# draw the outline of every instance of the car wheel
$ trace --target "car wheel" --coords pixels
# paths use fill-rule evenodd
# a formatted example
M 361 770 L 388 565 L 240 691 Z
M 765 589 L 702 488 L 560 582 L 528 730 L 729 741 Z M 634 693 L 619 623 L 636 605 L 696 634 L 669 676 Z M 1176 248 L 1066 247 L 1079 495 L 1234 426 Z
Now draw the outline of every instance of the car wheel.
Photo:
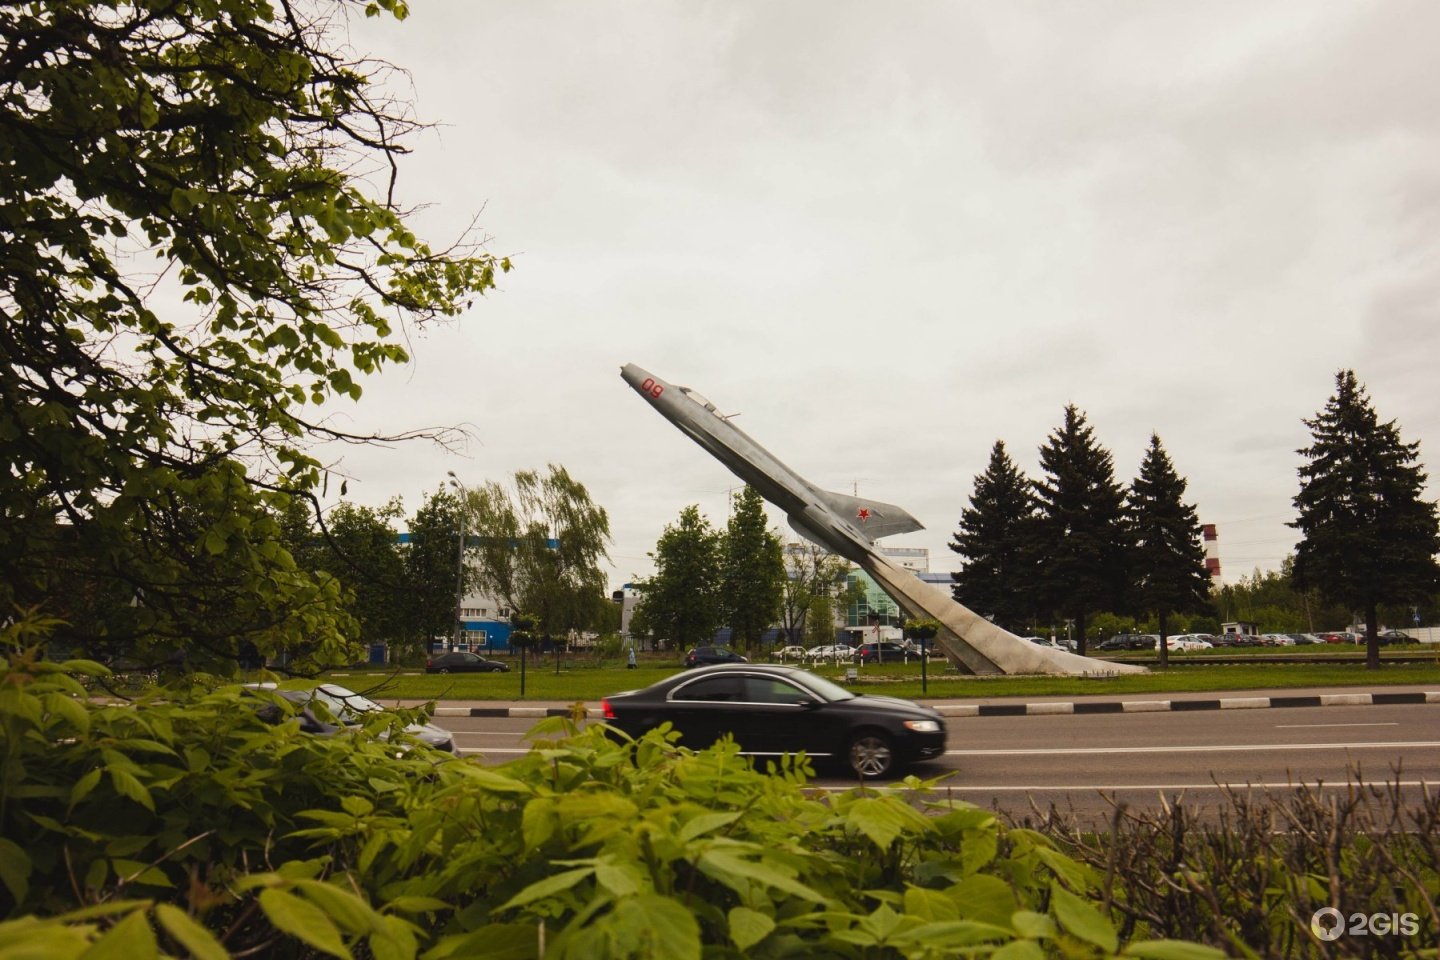
M 881 778 L 891 771 L 895 763 L 894 756 L 890 741 L 885 735 L 874 731 L 867 731 L 861 733 L 852 740 L 847 751 L 848 762 L 851 769 L 859 778 Z
M 443 674 L 447 674 L 450 672 L 450 668 L 446 667 L 439 667 L 436 672 Z

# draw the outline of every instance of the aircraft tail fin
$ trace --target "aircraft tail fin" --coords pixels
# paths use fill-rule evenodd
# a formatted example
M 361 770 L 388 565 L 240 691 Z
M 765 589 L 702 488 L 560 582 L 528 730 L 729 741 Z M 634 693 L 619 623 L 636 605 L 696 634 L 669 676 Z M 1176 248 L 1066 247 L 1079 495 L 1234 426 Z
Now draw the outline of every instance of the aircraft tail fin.
M 905 510 L 892 504 L 822 490 L 821 495 L 827 504 L 840 515 L 847 518 L 868 537 L 873 540 L 886 536 L 916 531 L 924 529 L 923 525 Z

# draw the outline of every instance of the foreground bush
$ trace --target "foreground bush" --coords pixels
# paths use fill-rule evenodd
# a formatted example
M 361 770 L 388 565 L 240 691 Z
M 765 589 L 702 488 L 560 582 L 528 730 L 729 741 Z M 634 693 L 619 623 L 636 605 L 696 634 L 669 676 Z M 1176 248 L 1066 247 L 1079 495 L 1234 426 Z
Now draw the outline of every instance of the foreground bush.
M 1436 957 L 1440 927 L 1440 792 L 1428 787 L 1409 800 L 1399 786 L 1397 782 L 1366 785 L 1357 774 L 1350 783 L 1326 789 L 1304 786 L 1289 791 L 1225 790 L 1217 810 L 1198 811 L 1178 800 L 1157 811 L 1133 812 L 1117 806 L 1108 831 L 1101 831 L 1053 809 L 1036 827 L 1106 878 L 1101 885 L 1102 899 L 1112 905 L 1122 936 L 1139 931 L 1215 944 L 1242 956 L 1283 960 L 1310 957 Z M 1324 908 L 1338 909 L 1348 929 L 1361 917 L 1383 916 L 1378 927 L 1325 942 L 1311 934 L 1312 916 Z M 1402 927 L 1394 918 L 1409 916 Z
M 496 769 L 375 738 L 376 729 L 328 740 L 301 734 L 293 721 L 270 727 L 257 718 L 257 698 L 234 687 L 124 706 L 88 702 L 73 674 L 99 672 L 91 663 L 48 664 L 14 652 L 0 671 L 0 888 L 4 895 L 0 956 L 152 957 L 162 954 L 375 957 L 816 957 L 1063 956 L 1214 957 L 1217 952 L 1180 943 L 1119 941 L 1113 923 L 1094 906 L 1100 878 L 1035 831 L 1007 829 L 987 812 L 962 804 L 920 805 L 858 789 L 837 795 L 806 794 L 803 772 L 772 776 L 755 772 L 727 746 L 693 754 L 655 735 L 624 745 L 557 719 L 536 732 L 559 737 Z M 405 717 L 376 718 L 397 737 Z

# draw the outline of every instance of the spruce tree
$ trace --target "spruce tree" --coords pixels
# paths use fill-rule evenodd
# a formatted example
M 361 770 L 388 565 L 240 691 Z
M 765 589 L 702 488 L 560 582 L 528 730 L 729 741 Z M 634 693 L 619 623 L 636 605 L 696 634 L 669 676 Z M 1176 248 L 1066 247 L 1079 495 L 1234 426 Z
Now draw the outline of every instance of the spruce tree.
M 1161 640 L 1159 650 L 1161 667 L 1168 666 L 1168 618 L 1171 613 L 1198 612 L 1205 610 L 1209 603 L 1210 579 L 1206 569 L 1200 526 L 1194 506 L 1183 502 L 1187 482 L 1178 475 L 1158 436 L 1154 434 L 1128 498 L 1127 514 L 1135 547 L 1132 556 L 1134 602 L 1137 609 L 1157 614 Z
M 1293 501 L 1299 516 L 1291 525 L 1302 533 L 1294 564 L 1294 580 L 1301 589 L 1316 588 L 1326 597 L 1365 614 L 1368 667 L 1379 668 L 1377 605 L 1419 601 L 1440 587 L 1436 555 L 1440 548 L 1440 525 L 1435 502 L 1423 498 L 1426 475 L 1419 461 L 1419 443 L 1404 443 L 1394 420 L 1381 424 L 1365 390 L 1350 369 L 1336 374 L 1336 392 L 1315 419 L 1303 421 L 1312 431 L 1313 444 L 1298 451 L 1306 460 L 1299 469 L 1300 490 Z
M 1030 482 L 1009 457 L 1002 440 L 995 442 L 986 471 L 976 477 L 969 507 L 963 510 L 957 531 L 948 546 L 965 560 L 961 568 L 952 573 L 952 593 L 957 601 L 1013 631 L 1033 618 L 1037 608 L 1034 599 L 1034 547 L 1036 508 Z
M 1038 591 L 1051 608 L 1075 623 L 1078 653 L 1086 653 L 1085 623 L 1090 613 L 1102 610 L 1118 611 L 1124 608 L 1127 579 L 1128 528 L 1124 521 L 1124 491 L 1115 481 L 1112 455 L 1097 443 L 1083 413 L 1072 404 L 1065 408 L 1065 421 L 1040 449 L 1040 463 L 1045 477 L 1033 484 L 1040 515 L 1036 525 Z
M 723 618 L 732 631 L 732 644 L 748 652 L 757 646 L 765 630 L 773 624 L 779 615 L 786 577 L 782 546 L 779 537 L 769 530 L 762 496 L 748 484 L 733 500 L 733 511 L 722 539 L 721 580 L 720 601 Z

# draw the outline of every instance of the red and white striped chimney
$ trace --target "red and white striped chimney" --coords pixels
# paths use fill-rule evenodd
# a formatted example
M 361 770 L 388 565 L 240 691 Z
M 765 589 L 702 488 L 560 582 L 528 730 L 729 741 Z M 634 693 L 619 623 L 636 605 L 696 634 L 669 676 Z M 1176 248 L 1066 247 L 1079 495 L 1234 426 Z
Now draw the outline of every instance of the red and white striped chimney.
M 1218 586 L 1222 581 L 1218 544 L 1218 536 L 1216 524 L 1203 524 L 1202 529 L 1202 538 L 1204 543 L 1205 557 L 1205 567 L 1211 578 L 1213 584 Z

